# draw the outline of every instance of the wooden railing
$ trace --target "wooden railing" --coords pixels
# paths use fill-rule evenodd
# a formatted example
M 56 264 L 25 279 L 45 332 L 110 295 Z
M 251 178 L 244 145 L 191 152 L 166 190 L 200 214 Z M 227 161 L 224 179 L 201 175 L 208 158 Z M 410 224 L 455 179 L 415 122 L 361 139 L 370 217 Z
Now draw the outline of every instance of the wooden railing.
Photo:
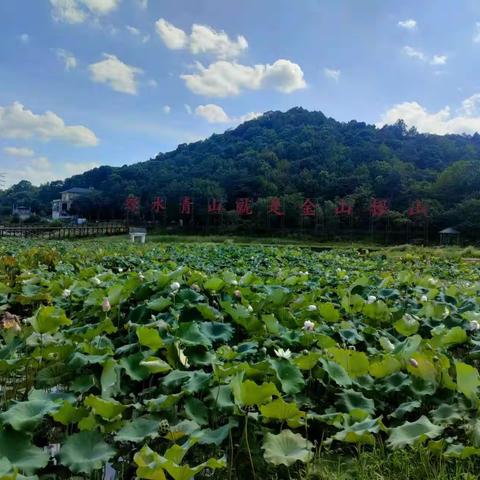
M 0 237 L 9 237 L 52 239 L 60 239 L 86 237 L 99 236 L 116 235 L 128 233 L 128 225 L 121 223 L 101 223 L 103 224 L 85 225 L 51 226 L 0 226 Z

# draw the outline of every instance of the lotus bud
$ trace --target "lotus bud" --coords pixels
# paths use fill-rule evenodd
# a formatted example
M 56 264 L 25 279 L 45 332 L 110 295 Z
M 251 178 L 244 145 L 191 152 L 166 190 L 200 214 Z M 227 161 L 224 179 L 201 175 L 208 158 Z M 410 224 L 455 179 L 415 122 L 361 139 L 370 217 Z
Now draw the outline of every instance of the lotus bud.
M 71 293 L 71 290 L 67 289 L 64 289 L 63 293 L 62 294 L 63 298 L 67 298 L 70 297 Z
M 317 310 L 317 306 L 313 304 L 307 306 L 307 311 L 312 312 L 316 311 Z
M 237 280 L 233 280 L 231 283 L 232 285 L 237 286 L 238 286 L 238 281 Z
M 418 368 L 418 363 L 416 359 L 412 358 L 410 358 L 409 361 L 410 365 L 415 368 Z
M 172 282 L 170 286 L 170 289 L 175 293 L 179 290 L 180 286 L 179 282 Z
M 145 277 L 142 272 L 139 272 L 138 276 L 141 281 L 145 280 Z
M 368 304 L 373 304 L 377 300 L 376 296 L 372 295 L 369 295 L 367 301 Z
M 234 291 L 234 296 L 238 299 L 240 299 L 242 296 L 241 291 L 237 289 L 237 290 Z
M 310 332 L 314 331 L 315 325 L 315 323 L 311 321 L 307 320 L 304 323 L 303 328 L 305 331 L 309 331 Z
M 427 302 L 428 300 L 428 299 L 427 295 L 422 295 L 421 298 L 421 302 Z
M 247 306 L 247 311 L 251 313 L 252 311 L 253 313 L 253 307 L 250 305 Z
M 101 280 L 97 277 L 93 277 L 92 280 L 93 283 L 98 286 L 99 285 L 101 284 Z
M 111 310 L 111 305 L 109 300 L 108 297 L 104 297 L 103 301 L 101 307 L 102 305 L 102 310 L 105 312 L 107 312 Z
M 121 273 L 123 272 L 123 268 L 122 267 L 118 267 L 118 272 Z

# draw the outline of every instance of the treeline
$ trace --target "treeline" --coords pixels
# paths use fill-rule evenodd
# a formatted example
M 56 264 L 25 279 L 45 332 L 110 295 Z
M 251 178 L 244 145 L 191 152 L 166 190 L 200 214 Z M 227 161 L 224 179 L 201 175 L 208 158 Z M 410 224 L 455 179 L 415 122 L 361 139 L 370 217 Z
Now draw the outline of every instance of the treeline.
M 403 122 L 381 128 L 355 121 L 340 123 L 318 112 L 310 112 L 299 107 L 285 112 L 269 112 L 236 128 L 189 145 L 183 144 L 172 152 L 160 154 L 146 162 L 120 167 L 103 166 L 65 180 L 36 187 L 27 182 L 21 182 L 0 194 L 0 208 L 3 215 L 9 215 L 13 203 L 29 206 L 39 215 L 50 215 L 50 201 L 59 197 L 61 191 L 74 187 L 93 187 L 96 191 L 89 199 L 78 203 L 79 213 L 96 220 L 125 218 L 124 202 L 127 194 L 138 196 L 143 211 L 148 211 L 151 199 L 157 196 L 174 199 L 188 195 L 204 206 L 212 198 L 219 198 L 232 207 L 238 197 L 265 198 L 274 196 L 318 199 L 319 203 L 344 198 L 366 211 L 372 197 L 387 199 L 394 216 L 408 222 L 407 210 L 417 198 L 429 205 L 430 221 L 435 228 L 453 226 L 468 236 L 480 238 L 480 135 L 421 135 L 414 129 L 407 129 Z

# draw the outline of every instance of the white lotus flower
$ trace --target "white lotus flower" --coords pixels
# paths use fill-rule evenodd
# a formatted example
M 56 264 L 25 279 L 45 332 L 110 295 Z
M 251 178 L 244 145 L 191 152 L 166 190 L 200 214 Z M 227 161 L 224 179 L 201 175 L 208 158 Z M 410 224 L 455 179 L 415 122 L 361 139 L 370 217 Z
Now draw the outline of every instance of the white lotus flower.
M 118 271 L 119 273 L 123 272 L 123 268 L 119 267 L 118 266 Z
M 415 368 L 418 368 L 418 363 L 416 359 L 412 358 L 410 358 L 409 361 L 410 365 Z
M 111 305 L 109 301 L 108 297 L 104 297 L 103 301 L 101 307 L 102 305 L 102 310 L 105 312 L 107 312 L 111 310 Z
M 307 306 L 307 311 L 312 312 L 316 311 L 317 310 L 317 306 L 313 304 Z
M 92 281 L 95 285 L 99 285 L 101 284 L 101 280 L 97 277 L 93 277 L 92 280 Z
M 315 327 L 315 323 L 309 320 L 307 320 L 304 322 L 303 329 L 306 331 L 313 331 Z
M 277 348 L 279 349 L 274 349 L 274 351 L 277 356 L 277 357 L 282 358 L 288 359 L 291 358 L 292 353 L 289 349 L 285 350 L 281 348 Z
M 231 283 L 232 285 L 237 286 L 238 286 L 238 281 L 237 280 L 233 280 Z
M 422 295 L 420 300 L 422 301 L 420 302 L 427 302 L 428 300 L 428 299 L 427 295 Z
M 145 281 L 145 277 L 142 272 L 139 272 L 138 277 L 139 275 L 139 279 L 143 281 L 144 279 Z
M 480 323 L 478 321 L 474 320 L 469 323 L 469 330 L 472 331 L 478 331 L 480 328 Z
M 247 306 L 247 311 L 251 313 L 252 311 L 253 313 L 253 307 L 250 305 Z
M 172 282 L 170 286 L 170 288 L 173 292 L 177 292 L 179 290 L 180 286 L 179 282 Z
M 372 303 L 376 302 L 377 299 L 376 296 L 373 295 L 369 295 L 367 301 L 368 304 L 372 304 Z
M 62 294 L 63 298 L 67 298 L 70 297 L 71 293 L 71 290 L 67 289 L 65 289 Z

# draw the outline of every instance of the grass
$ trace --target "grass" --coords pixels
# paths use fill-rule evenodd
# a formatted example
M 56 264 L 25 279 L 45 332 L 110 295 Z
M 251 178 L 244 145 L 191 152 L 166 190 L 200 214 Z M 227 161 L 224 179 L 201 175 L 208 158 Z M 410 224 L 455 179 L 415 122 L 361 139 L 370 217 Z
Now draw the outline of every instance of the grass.
M 461 460 L 446 459 L 431 452 L 427 448 L 406 449 L 393 451 L 387 451 L 382 448 L 378 448 L 372 451 L 360 451 L 352 457 L 348 457 L 330 454 L 326 455 L 321 455 L 310 471 L 300 475 L 298 480 L 475 480 L 479 478 L 480 470 L 480 463 L 478 459 L 473 458 Z

